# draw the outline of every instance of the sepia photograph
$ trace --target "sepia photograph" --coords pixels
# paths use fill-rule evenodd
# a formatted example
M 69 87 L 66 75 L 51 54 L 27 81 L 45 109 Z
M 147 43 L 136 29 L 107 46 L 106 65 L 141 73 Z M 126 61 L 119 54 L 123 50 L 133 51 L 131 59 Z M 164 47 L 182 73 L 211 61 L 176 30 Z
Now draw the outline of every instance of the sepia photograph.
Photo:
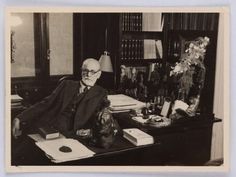
M 10 8 L 6 9 L 6 32 L 6 55 L 5 59 L 6 67 L 6 118 L 5 123 L 6 143 L 5 147 L 6 155 L 6 168 L 8 172 L 72 171 L 76 172 L 89 171 L 117 172 L 128 171 L 179 171 L 189 170 L 223 171 L 228 169 L 229 123 L 229 28 L 228 20 L 230 11 L 226 7 L 216 8 L 67 8 Z

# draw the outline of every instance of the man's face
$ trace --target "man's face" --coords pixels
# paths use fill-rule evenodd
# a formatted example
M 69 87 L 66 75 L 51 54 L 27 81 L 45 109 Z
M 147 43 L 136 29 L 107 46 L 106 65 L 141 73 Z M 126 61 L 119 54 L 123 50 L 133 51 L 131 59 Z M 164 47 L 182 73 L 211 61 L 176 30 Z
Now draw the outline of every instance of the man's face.
M 82 69 L 82 80 L 85 85 L 89 86 L 93 86 L 96 82 L 99 77 L 100 77 L 101 73 L 99 63 L 98 63 L 94 61 L 90 61 L 83 64 Z

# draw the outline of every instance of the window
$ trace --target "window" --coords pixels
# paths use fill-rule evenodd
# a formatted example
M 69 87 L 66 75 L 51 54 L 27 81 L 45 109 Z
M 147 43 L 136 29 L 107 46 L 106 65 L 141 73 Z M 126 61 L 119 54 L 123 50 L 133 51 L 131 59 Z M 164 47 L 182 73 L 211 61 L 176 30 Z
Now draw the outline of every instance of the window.
M 35 76 L 35 58 L 34 37 L 34 27 L 33 14 L 31 13 L 13 13 L 11 17 L 11 41 L 12 45 L 11 72 L 11 77 L 16 77 Z
M 73 33 L 73 21 L 72 14 L 66 13 L 67 14 L 57 13 L 52 13 L 50 14 L 49 15 L 49 39 L 50 61 L 50 75 L 52 75 L 73 74 L 73 37 L 72 39 Z
M 69 75 L 73 74 L 73 13 L 14 13 L 11 18 L 16 17 L 21 20 L 21 23 L 16 26 L 12 25 L 11 29 L 12 53 L 12 61 L 11 68 L 12 66 L 11 74 L 13 78 L 26 77 L 30 77 L 34 78 L 38 80 L 43 80 L 51 76 L 62 75 Z

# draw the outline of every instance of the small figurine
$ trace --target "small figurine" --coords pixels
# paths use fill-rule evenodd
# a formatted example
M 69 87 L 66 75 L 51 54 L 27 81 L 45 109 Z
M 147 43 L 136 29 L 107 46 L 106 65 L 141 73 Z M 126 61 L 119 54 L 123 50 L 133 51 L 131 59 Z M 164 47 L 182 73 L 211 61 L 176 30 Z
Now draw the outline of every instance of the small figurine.
M 120 93 L 125 93 L 128 88 L 128 80 L 127 71 L 125 65 L 121 65 L 120 69 L 121 67 L 120 81 L 120 85 L 118 91 Z
M 161 78 L 158 65 L 156 64 L 154 68 L 154 71 L 151 72 L 150 80 L 148 89 L 149 91 L 149 95 L 151 98 L 155 98 L 153 97 L 158 96 L 158 94 L 160 87 L 160 82 Z
M 143 72 L 139 72 L 137 76 L 137 96 L 139 99 L 139 100 L 147 102 L 146 101 L 148 100 L 146 100 L 147 98 L 147 86 L 145 85 L 146 83 L 145 78 L 145 74 Z

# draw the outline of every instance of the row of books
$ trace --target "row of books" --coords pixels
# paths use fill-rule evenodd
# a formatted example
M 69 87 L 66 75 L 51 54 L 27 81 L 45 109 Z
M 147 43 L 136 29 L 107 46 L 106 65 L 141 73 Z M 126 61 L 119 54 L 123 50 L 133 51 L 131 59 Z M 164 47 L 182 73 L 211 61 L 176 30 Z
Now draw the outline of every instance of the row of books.
M 162 17 L 162 13 L 123 13 L 122 16 L 122 31 L 162 31 L 163 27 L 164 21 Z
M 212 31 L 216 29 L 217 29 L 218 21 L 218 15 L 220 14 L 214 13 L 170 13 L 172 14 L 167 14 L 168 18 L 169 29 L 172 30 L 207 30 Z
M 122 60 L 133 59 L 159 59 L 163 58 L 163 51 L 162 42 L 161 40 L 147 39 L 123 39 L 121 45 L 121 58 Z
M 121 57 L 122 61 L 124 58 L 124 60 L 129 59 L 143 59 L 144 53 L 143 55 L 144 49 L 143 51 L 144 46 L 144 43 L 142 39 L 122 39 L 121 48 Z
M 122 16 L 122 31 L 142 31 L 142 13 L 123 13 Z

